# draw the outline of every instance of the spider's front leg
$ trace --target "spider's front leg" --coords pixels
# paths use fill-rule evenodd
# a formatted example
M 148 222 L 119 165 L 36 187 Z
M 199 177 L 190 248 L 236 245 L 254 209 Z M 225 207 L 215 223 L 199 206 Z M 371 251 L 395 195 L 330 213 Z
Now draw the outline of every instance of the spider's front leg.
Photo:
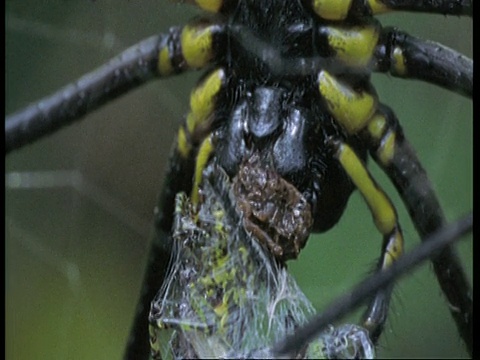
M 358 1 L 354 0 L 340 1 L 323 1 L 303 0 L 306 6 L 310 7 L 320 18 L 334 21 L 343 20 L 350 18 L 358 18 L 381 14 L 393 11 L 401 11 L 420 12 L 433 14 L 454 15 L 460 16 L 463 15 L 472 16 L 473 12 L 472 4 L 472 0 L 443 0 L 439 1 L 423 0 L 374 0 Z
M 153 79 L 178 74 L 191 69 L 201 69 L 211 63 L 217 55 L 224 33 L 224 25 L 200 19 L 182 27 L 172 27 L 168 33 L 150 37 L 128 49 L 104 65 L 71 84 L 25 108 L 7 117 L 5 124 L 5 150 L 6 154 L 12 151 L 52 133 L 92 112 L 108 102 Z
M 155 211 L 155 235 L 150 247 L 142 288 L 124 359 L 131 359 L 148 358 L 149 350 L 148 317 L 150 309 L 150 304 L 163 282 L 170 259 L 171 247 L 171 237 L 170 233 L 172 229 L 176 194 L 180 192 L 192 193 L 194 203 L 198 194 L 199 170 L 195 170 L 210 153 L 207 148 L 211 123 L 217 99 L 225 85 L 225 74 L 220 68 L 208 74 L 192 92 L 190 102 L 190 111 L 186 118 L 185 123 L 180 126 L 170 158 L 164 184 Z M 173 29 L 167 43 L 160 52 L 158 59 L 158 64 L 161 74 L 167 75 L 182 71 L 188 68 L 201 68 L 213 62 L 221 42 L 222 26 L 215 24 L 207 25 L 203 22 L 196 22 L 180 30 Z

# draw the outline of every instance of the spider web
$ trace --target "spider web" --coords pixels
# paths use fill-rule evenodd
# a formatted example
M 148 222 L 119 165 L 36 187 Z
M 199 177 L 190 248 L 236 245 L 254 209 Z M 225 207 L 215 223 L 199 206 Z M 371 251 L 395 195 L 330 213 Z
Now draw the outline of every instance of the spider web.
M 177 125 L 188 107 L 188 94 L 199 74 L 194 73 L 176 80 L 168 79 L 137 90 L 90 116 L 84 121 L 8 156 L 5 163 L 6 227 L 6 355 L 7 359 L 96 358 L 120 358 L 125 344 L 139 289 L 150 231 L 153 209 L 161 185 L 165 163 Z M 146 37 L 186 21 L 194 12 L 191 7 L 177 5 L 167 1 L 91 1 L 69 2 L 55 0 L 39 2 L 31 0 L 19 2 L 6 1 L 6 113 L 10 113 L 48 94 L 101 64 L 125 48 Z M 428 85 L 375 75 L 376 86 L 382 101 L 392 106 L 430 175 L 450 220 L 472 208 L 472 101 Z M 359 196 L 355 193 L 340 224 L 328 233 L 311 239 L 298 260 L 288 265 L 309 300 L 319 309 L 365 274 L 379 253 L 380 239 Z M 385 339 L 378 356 L 439 356 L 466 357 L 431 270 L 426 266 L 399 286 Z M 471 57 L 471 20 L 408 14 L 384 19 L 414 34 L 440 41 Z M 384 176 L 370 166 L 396 204 L 408 245 L 417 238 L 400 201 Z M 462 256 L 471 275 L 472 241 L 462 243 Z

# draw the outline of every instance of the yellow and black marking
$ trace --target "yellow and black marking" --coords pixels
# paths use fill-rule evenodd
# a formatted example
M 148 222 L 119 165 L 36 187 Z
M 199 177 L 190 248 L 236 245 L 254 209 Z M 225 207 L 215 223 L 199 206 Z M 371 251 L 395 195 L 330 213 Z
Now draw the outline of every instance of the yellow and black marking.
M 381 27 L 378 22 L 372 21 L 368 23 L 360 25 L 330 25 L 321 27 L 320 34 L 327 37 L 328 44 L 334 52 L 336 60 L 345 65 L 351 68 L 360 68 L 364 69 L 369 67 L 375 55 L 375 53 L 381 33 Z
M 214 36 L 223 31 L 221 26 L 217 24 L 213 24 L 203 18 L 190 23 L 182 28 L 176 27 L 171 29 L 168 37 L 159 49 L 157 69 L 159 76 L 167 76 L 190 69 L 198 69 L 203 68 L 210 64 L 215 55 L 215 45 L 217 41 Z
M 200 8 L 206 11 L 216 13 L 220 11 L 225 2 L 230 2 L 227 0 L 228 1 L 222 0 L 191 0 L 189 1 L 195 4 Z
M 397 46 L 393 49 L 392 56 L 392 60 L 393 58 L 391 72 L 396 75 L 403 77 L 408 76 L 406 60 L 401 47 Z
M 173 205 L 176 193 L 182 191 L 191 193 L 196 202 L 198 198 L 197 190 L 201 179 L 201 173 L 213 150 L 212 123 L 214 119 L 218 98 L 221 92 L 225 90 L 226 82 L 225 71 L 221 68 L 213 70 L 204 77 L 192 92 L 190 98 L 190 110 L 184 122 L 179 128 L 173 151 L 171 155 L 165 185 L 170 191 L 162 193 L 159 202 L 159 211 L 157 217 L 157 226 L 168 233 L 172 223 L 174 209 Z
M 326 71 L 321 71 L 318 76 L 318 83 L 320 94 L 325 101 L 329 111 L 334 116 L 336 121 L 350 134 L 354 134 L 365 127 L 371 120 L 376 110 L 377 101 L 376 97 L 365 90 L 360 92 L 353 90 L 349 85 L 338 80 Z
M 192 91 L 190 98 L 190 110 L 187 115 L 186 122 L 179 128 L 178 135 L 178 151 L 183 158 L 187 158 L 193 148 L 196 148 L 211 131 L 211 127 L 214 116 L 214 112 L 216 108 L 216 100 L 220 92 L 226 86 L 226 77 L 223 69 L 217 69 L 204 78 L 202 82 Z
M 452 50 L 440 44 L 429 41 L 424 41 L 409 35 L 394 28 L 387 27 L 382 30 L 375 53 L 373 67 L 375 71 L 382 72 L 387 72 L 394 76 L 409 79 L 417 79 L 433 83 L 466 96 L 472 96 L 473 74 L 473 61 L 459 53 L 452 54 Z M 426 54 L 426 56 L 417 56 L 421 53 Z
M 311 4 L 312 8 L 317 15 L 326 20 L 344 20 L 353 15 L 366 14 L 380 14 L 392 10 L 388 8 L 385 2 L 378 0 L 369 0 L 365 1 L 351 0 L 340 0 L 336 1 L 322 0 L 311 0 Z
M 369 138 L 373 145 L 372 151 L 375 151 L 376 157 L 380 165 L 385 168 L 391 165 L 393 159 L 396 153 L 396 149 L 397 145 L 396 140 L 396 133 L 395 131 L 388 122 L 388 120 L 383 112 L 378 111 L 372 118 L 366 129 L 366 133 L 368 134 Z
M 220 68 L 208 74 L 192 92 L 190 98 L 190 110 L 187 116 L 184 124 L 180 126 L 177 137 L 177 150 L 183 162 L 195 156 L 195 168 L 191 195 L 193 204 L 198 203 L 199 197 L 199 186 L 202 179 L 202 173 L 214 151 L 213 135 L 211 126 L 214 119 L 214 113 L 217 106 L 216 102 L 220 92 L 223 90 L 226 84 L 226 79 L 224 70 Z
M 323 19 L 327 20 L 340 21 L 365 16 L 369 16 L 381 14 L 391 11 L 419 11 L 432 13 L 449 14 L 456 14 L 458 15 L 465 14 L 465 5 L 459 2 L 425 1 L 374 0 L 339 0 L 335 1 L 325 0 L 304 0 L 304 3 L 311 7 L 316 14 Z
M 395 209 L 389 198 L 374 180 L 363 163 L 354 152 L 350 146 L 337 140 L 332 140 L 330 144 L 334 150 L 334 155 L 338 160 L 365 200 L 372 214 L 375 225 L 384 238 L 383 242 L 382 253 L 378 267 L 380 269 L 385 269 L 390 266 L 400 257 L 403 252 L 403 238 Z M 364 325 L 370 332 L 373 339 L 378 338 L 383 326 L 385 313 L 381 310 L 388 307 L 389 298 L 389 294 L 385 295 L 382 294 L 381 299 L 386 303 L 381 306 L 377 305 L 372 308 L 372 311 L 367 312 Z
M 337 72 L 343 73 L 346 69 L 368 73 L 372 70 L 379 72 L 387 72 L 396 77 L 424 80 L 468 96 L 472 95 L 472 77 L 473 65 L 472 60 L 460 54 L 451 55 L 451 49 L 437 43 L 420 40 L 391 27 L 382 28 L 377 21 L 372 20 L 358 24 L 330 24 L 320 27 L 319 32 L 320 37 L 328 47 L 336 63 L 330 69 L 328 65 L 321 72 L 330 72 L 332 76 Z M 417 56 L 421 52 L 430 54 L 427 56 Z
M 194 204 L 198 204 L 200 194 L 199 189 L 202 178 L 203 172 L 207 165 L 210 159 L 214 152 L 214 147 L 213 140 L 212 136 L 208 136 L 202 143 L 199 148 L 195 166 L 195 171 L 194 178 L 191 195 L 192 203 Z
M 431 186 L 426 173 L 417 156 L 415 151 L 406 139 L 398 120 L 392 110 L 382 103 L 366 128 L 359 133 L 369 145 L 370 153 L 375 160 L 385 171 L 404 199 L 411 217 L 417 219 L 415 222 L 418 232 L 424 236 L 431 233 L 434 228 L 443 226 L 444 219 L 438 216 L 438 210 L 440 206 Z M 422 207 L 417 205 L 422 198 Z M 424 186 L 417 186 L 420 182 Z

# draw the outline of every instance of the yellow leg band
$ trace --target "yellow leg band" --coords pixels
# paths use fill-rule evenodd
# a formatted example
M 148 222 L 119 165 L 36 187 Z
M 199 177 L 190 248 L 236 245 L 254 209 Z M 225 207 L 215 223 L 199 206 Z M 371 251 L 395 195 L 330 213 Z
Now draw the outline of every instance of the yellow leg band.
M 407 68 L 405 62 L 405 58 L 403 54 L 403 50 L 399 47 L 395 47 L 394 52 L 393 50 L 394 66 L 394 73 L 401 76 L 406 76 L 407 74 Z
M 351 148 L 343 142 L 335 141 L 334 145 L 336 149 L 336 156 L 344 169 L 358 189 L 364 198 L 370 209 L 377 229 L 384 235 L 390 233 L 394 229 L 397 224 L 397 217 L 393 206 L 387 196 L 375 182 L 362 162 Z
M 207 65 L 212 58 L 213 57 L 212 44 L 213 31 L 211 26 L 204 27 L 187 25 L 183 29 L 181 36 L 182 52 L 185 60 L 190 68 L 201 68 Z
M 206 11 L 213 12 L 215 13 L 218 12 L 223 4 L 223 0 L 195 0 L 195 3 L 202 9 Z
M 373 14 L 381 14 L 390 11 L 390 9 L 380 0 L 367 0 L 367 2 L 371 9 Z
M 159 54 L 158 65 L 158 71 L 161 76 L 167 76 L 172 74 L 174 70 L 174 69 L 171 63 L 170 57 L 170 53 L 168 47 L 162 48 Z
M 213 72 L 198 86 L 194 89 L 190 97 L 190 112 L 187 118 L 187 131 L 192 134 L 200 124 L 207 121 L 209 117 L 213 112 L 215 108 L 215 98 L 224 84 L 225 78 L 225 74 L 223 69 L 218 69 Z
M 186 120 L 186 124 L 181 126 L 178 132 L 178 150 L 183 158 L 187 158 L 192 150 L 210 131 L 211 122 L 216 103 L 216 97 L 224 85 L 225 79 L 225 74 L 223 69 L 217 69 L 208 75 L 205 80 L 194 89 L 190 97 L 190 111 L 187 116 Z
M 202 175 L 210 157 L 214 150 L 213 142 L 212 140 L 212 136 L 208 136 L 202 143 L 199 149 L 196 161 L 196 165 L 195 170 L 193 186 L 192 187 L 191 200 L 193 204 L 199 204 L 199 187 L 202 180 Z
M 188 158 L 189 155 L 192 148 L 192 147 L 187 137 L 185 130 L 183 126 L 180 126 L 177 137 L 177 149 L 182 157 L 184 159 Z
M 329 0 L 313 0 L 312 5 L 314 12 L 322 18 L 328 20 L 343 20 L 347 17 L 352 1 L 353 0 L 337 0 L 333 1 Z
M 380 28 L 376 23 L 360 26 L 333 26 L 325 27 L 323 31 L 327 32 L 329 46 L 335 51 L 335 57 L 348 66 L 358 68 L 363 68 L 369 65 L 372 60 L 375 49 L 378 43 L 380 32 Z
M 325 71 L 321 71 L 318 77 L 318 81 L 320 93 L 326 101 L 329 110 L 335 118 L 344 128 L 349 134 L 354 134 L 367 125 L 376 110 L 376 98 L 372 95 L 366 92 L 356 92 L 348 86 L 340 82 L 336 78 Z
M 367 127 L 367 131 L 372 140 L 376 143 L 379 143 L 376 151 L 378 158 L 382 166 L 388 166 L 391 162 L 395 154 L 396 142 L 396 133 L 393 129 L 389 129 L 385 116 L 379 111 L 372 119 L 369 123 Z
M 391 131 L 386 133 L 383 140 L 377 151 L 379 161 L 380 161 L 383 166 L 388 166 L 393 159 L 395 152 L 396 140 L 395 132 Z
M 403 237 L 400 230 L 397 227 L 389 238 L 386 246 L 382 266 L 382 270 L 390 266 L 399 259 L 399 258 L 403 253 Z

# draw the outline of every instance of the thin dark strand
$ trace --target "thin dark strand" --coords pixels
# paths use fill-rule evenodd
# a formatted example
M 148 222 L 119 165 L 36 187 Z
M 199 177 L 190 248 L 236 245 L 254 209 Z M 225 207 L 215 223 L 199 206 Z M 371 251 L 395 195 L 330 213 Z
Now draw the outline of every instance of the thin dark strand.
M 156 69 L 159 48 L 164 47 L 167 36 L 157 35 L 148 38 L 129 48 L 106 64 L 81 78 L 72 84 L 68 85 L 51 95 L 42 99 L 22 110 L 7 117 L 5 124 L 5 149 L 6 155 L 11 151 L 33 142 L 62 128 L 107 103 L 154 78 L 157 74 Z
M 403 256 L 389 268 L 384 271 L 375 274 L 360 283 L 349 292 L 332 302 L 330 306 L 323 312 L 312 320 L 306 325 L 298 330 L 292 335 L 274 345 L 273 350 L 274 355 L 278 357 L 294 354 L 311 341 L 328 326 L 354 310 L 380 289 L 392 284 L 395 280 L 429 258 L 437 256 L 439 251 L 457 241 L 464 235 L 472 230 L 473 224 L 473 214 L 469 213 L 468 215 L 442 229 L 429 237 L 428 241 L 424 241 L 413 250 Z

